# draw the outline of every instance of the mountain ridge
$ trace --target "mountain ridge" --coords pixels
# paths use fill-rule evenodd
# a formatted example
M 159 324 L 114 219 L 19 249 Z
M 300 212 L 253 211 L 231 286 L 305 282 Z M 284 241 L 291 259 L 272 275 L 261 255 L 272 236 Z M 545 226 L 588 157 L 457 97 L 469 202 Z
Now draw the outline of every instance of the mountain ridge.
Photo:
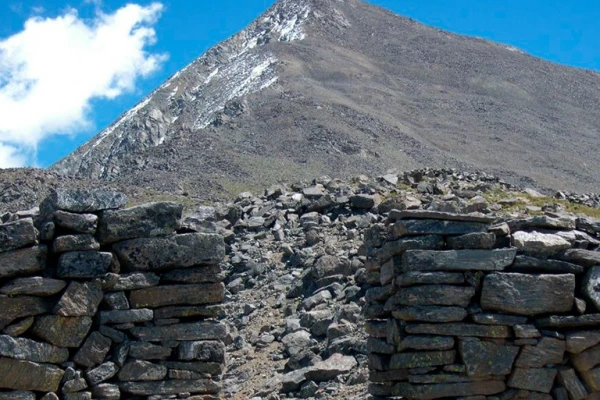
M 594 191 L 600 184 L 600 174 L 589 167 L 598 163 L 600 115 L 600 76 L 592 71 L 570 68 L 544 61 L 505 45 L 443 31 L 358 1 L 303 0 L 298 2 L 281 0 L 244 30 L 211 49 L 168 80 L 133 109 L 71 155 L 54 165 L 52 169 L 68 175 L 129 183 L 134 182 L 160 190 L 191 193 L 194 197 L 207 198 L 234 194 L 240 189 L 323 175 L 346 177 L 362 173 L 376 175 L 394 167 L 403 170 L 425 166 L 483 169 L 515 183 L 581 192 Z

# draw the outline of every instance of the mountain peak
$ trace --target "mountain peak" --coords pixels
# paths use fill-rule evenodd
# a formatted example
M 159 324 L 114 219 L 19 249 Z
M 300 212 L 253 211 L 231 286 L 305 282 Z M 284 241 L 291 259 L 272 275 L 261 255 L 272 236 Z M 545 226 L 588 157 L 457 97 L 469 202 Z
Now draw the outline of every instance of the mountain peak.
M 213 48 L 181 70 L 109 127 L 52 168 L 70 175 L 130 182 L 146 187 L 201 196 L 226 195 L 280 181 L 292 181 L 322 175 L 346 177 L 361 174 L 380 174 L 391 168 L 409 169 L 426 166 L 485 170 L 515 183 L 533 184 L 531 178 L 544 187 L 584 192 L 593 191 L 600 185 L 600 171 L 588 166 L 600 164 L 598 131 L 600 127 L 600 75 L 539 60 L 509 47 L 432 28 L 358 0 L 279 0 L 246 28 Z M 576 162 L 563 154 L 578 154 Z

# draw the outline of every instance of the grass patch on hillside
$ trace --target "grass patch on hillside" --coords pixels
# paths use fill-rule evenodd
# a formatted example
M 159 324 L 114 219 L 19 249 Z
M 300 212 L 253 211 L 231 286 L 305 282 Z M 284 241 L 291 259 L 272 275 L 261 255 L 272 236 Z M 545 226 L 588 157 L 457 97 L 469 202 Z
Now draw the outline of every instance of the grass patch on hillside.
M 581 214 L 595 218 L 600 218 L 600 208 L 596 208 L 555 198 L 548 196 L 536 197 L 524 192 L 506 192 L 499 189 L 494 189 L 481 194 L 489 203 L 496 203 L 501 200 L 505 200 L 513 198 L 517 201 L 512 204 L 502 205 L 502 211 L 511 212 L 522 210 L 527 206 L 543 207 L 549 205 L 561 205 L 565 211 L 575 214 Z M 543 214 L 543 210 L 539 212 L 531 212 L 532 215 Z

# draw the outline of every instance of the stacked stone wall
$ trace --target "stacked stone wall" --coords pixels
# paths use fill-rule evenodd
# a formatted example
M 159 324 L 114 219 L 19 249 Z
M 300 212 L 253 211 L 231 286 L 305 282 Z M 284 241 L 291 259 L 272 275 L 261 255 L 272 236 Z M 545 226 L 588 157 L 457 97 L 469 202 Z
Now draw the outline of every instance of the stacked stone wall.
M 228 335 L 225 325 L 219 322 L 220 304 L 224 298 L 223 274 L 219 265 L 225 255 L 225 245 L 221 235 L 185 232 L 180 227 L 182 206 L 174 203 L 153 203 L 123 210 L 126 198 L 115 191 L 55 191 L 40 207 L 39 213 L 19 213 L 14 221 L 0 225 L 0 399 L 78 399 L 163 398 L 216 399 L 221 388 L 220 379 L 225 363 L 225 345 Z
M 424 211 L 391 211 L 386 224 L 373 225 L 365 235 L 372 288 L 367 291 L 365 311 L 367 323 L 370 380 L 369 391 L 374 398 L 437 399 L 600 399 L 600 256 L 598 236 L 600 227 L 584 218 L 556 218 L 545 216 L 499 221 L 483 215 L 463 215 Z

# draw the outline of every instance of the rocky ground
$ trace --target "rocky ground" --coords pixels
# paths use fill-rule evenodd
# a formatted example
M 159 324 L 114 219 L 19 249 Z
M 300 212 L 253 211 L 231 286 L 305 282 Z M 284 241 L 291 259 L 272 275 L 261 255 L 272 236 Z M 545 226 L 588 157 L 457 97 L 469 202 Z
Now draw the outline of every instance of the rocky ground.
M 236 400 L 297 398 L 318 399 L 366 399 L 368 375 L 366 337 L 362 312 L 370 274 L 363 242 L 366 229 L 374 223 L 385 221 L 390 210 L 424 209 L 456 213 L 480 213 L 507 218 L 529 215 L 578 213 L 590 216 L 589 224 L 600 224 L 600 199 L 597 195 L 577 195 L 561 192 L 554 197 L 547 197 L 531 189 L 520 189 L 484 173 L 463 173 L 453 170 L 422 169 L 404 173 L 393 172 L 376 178 L 362 176 L 346 181 L 322 177 L 309 182 L 272 186 L 260 194 L 242 193 L 232 202 L 197 207 L 189 205 L 181 231 L 218 232 L 224 236 L 227 246 L 227 254 L 223 267 L 227 272 L 227 293 L 223 313 L 225 322 L 230 328 L 227 371 L 223 377 L 224 397 Z M 11 201 L 9 192 L 3 192 L 13 204 L 29 204 L 28 191 L 35 192 L 47 177 L 32 169 L 28 181 L 15 181 L 11 187 L 20 195 Z M 66 182 L 59 176 L 53 176 L 53 185 L 77 185 L 73 180 Z M 0 215 L 3 222 L 15 219 L 17 215 L 9 212 Z M 135 201 L 144 201 L 142 192 Z
M 391 209 L 425 209 L 450 212 L 496 214 L 506 217 L 543 214 L 558 215 L 575 211 L 596 215 L 599 200 L 591 196 L 579 196 L 563 193 L 563 197 L 589 204 L 588 206 L 544 196 L 531 189 L 520 190 L 492 176 L 439 170 L 419 170 L 401 174 L 393 173 L 377 178 L 359 177 L 347 182 L 324 177 L 308 182 L 270 187 L 261 196 L 242 192 L 234 202 L 201 208 L 184 221 L 189 230 L 223 232 L 228 246 L 226 268 L 228 272 L 225 314 L 231 329 L 232 344 L 228 347 L 229 365 L 224 379 L 225 397 L 238 400 L 295 398 L 366 399 L 368 374 L 366 340 L 361 311 L 364 305 L 369 271 L 365 267 L 366 259 L 362 245 L 366 228 L 384 220 Z

